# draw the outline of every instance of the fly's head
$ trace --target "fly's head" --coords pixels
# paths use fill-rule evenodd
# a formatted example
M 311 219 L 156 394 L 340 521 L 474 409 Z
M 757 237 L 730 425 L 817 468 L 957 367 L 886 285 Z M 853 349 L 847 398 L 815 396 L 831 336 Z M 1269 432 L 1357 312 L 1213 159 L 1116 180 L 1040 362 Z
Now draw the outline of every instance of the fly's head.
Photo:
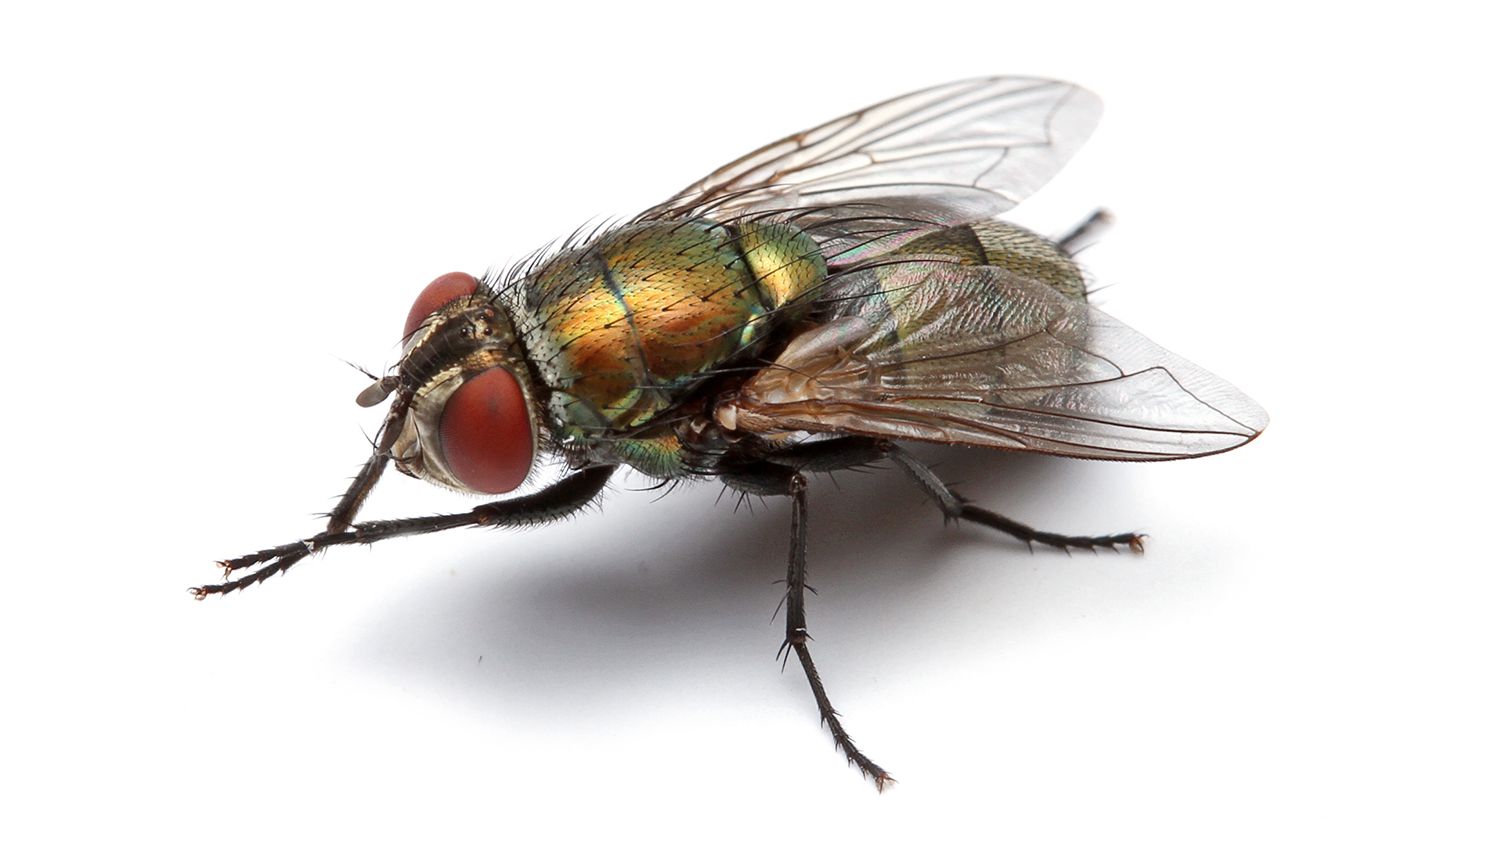
M 449 273 L 432 281 L 417 298 L 406 320 L 402 358 L 392 372 L 363 391 L 357 400 L 363 406 L 377 405 L 394 392 L 394 398 L 376 447 L 388 451 L 400 472 L 463 492 L 495 495 L 519 488 L 530 472 L 539 447 L 539 422 L 534 387 L 509 315 L 488 288 L 468 273 Z

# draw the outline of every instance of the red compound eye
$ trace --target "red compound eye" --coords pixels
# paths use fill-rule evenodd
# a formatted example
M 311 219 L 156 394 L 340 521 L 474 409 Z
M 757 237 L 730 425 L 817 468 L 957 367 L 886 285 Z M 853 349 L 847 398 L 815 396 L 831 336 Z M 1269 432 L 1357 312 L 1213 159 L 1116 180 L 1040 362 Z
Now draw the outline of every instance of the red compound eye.
M 461 272 L 452 272 L 440 276 L 428 284 L 417 298 L 410 311 L 402 334 L 403 338 L 409 337 L 427 317 L 445 305 L 461 297 L 473 294 L 478 288 L 478 281 L 473 275 Z
M 508 492 L 518 487 L 526 478 L 533 460 L 532 432 L 524 395 L 515 377 L 503 367 L 495 367 L 467 380 L 447 399 L 439 423 L 439 441 L 444 460 L 452 476 L 473 491 L 494 494 Z

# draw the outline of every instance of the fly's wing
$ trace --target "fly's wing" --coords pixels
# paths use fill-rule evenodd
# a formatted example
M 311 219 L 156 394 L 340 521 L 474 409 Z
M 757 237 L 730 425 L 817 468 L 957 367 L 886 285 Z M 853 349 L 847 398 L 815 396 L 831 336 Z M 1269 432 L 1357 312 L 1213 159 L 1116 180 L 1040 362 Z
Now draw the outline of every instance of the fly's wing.
M 1024 77 L 996 77 L 958 81 L 908 94 L 856 112 L 764 146 L 696 182 L 640 216 L 640 220 L 702 217 L 723 220 L 759 213 L 783 212 L 825 245 L 824 253 L 848 263 L 873 251 L 887 251 L 912 236 L 938 227 L 989 219 L 1009 209 L 1047 182 L 1083 143 L 1097 122 L 1102 106 L 1096 95 L 1069 83 Z
M 769 368 L 752 378 L 721 412 L 721 422 L 762 435 L 795 431 L 852 434 L 1031 451 L 1075 457 L 1143 461 L 1189 458 L 1225 451 L 1250 441 L 1264 428 L 1268 416 L 1254 401 L 1215 375 L 1158 346 L 1114 318 L 1041 284 L 996 267 L 954 265 L 935 258 L 855 273 L 839 286 L 833 318 L 797 336 Z

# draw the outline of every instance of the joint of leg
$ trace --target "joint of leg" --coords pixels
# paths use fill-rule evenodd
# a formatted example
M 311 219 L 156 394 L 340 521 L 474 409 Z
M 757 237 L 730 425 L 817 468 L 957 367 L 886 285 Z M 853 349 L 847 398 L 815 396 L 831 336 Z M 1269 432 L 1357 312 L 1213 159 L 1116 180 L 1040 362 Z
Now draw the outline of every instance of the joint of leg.
M 799 645 L 804 645 L 808 640 L 808 633 L 806 627 L 799 627 L 789 631 L 787 638 L 787 643 L 794 646 Z
M 807 479 L 800 473 L 795 473 L 790 478 L 788 482 L 788 493 L 794 495 L 801 493 L 807 488 Z

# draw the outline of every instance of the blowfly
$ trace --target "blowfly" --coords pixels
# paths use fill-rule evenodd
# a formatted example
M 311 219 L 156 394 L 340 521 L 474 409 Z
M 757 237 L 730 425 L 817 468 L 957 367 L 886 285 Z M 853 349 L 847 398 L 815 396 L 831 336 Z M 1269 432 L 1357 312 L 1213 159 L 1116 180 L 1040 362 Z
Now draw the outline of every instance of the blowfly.
M 357 396 L 365 408 L 389 402 L 371 454 L 316 536 L 221 562 L 227 580 L 193 590 L 198 597 L 244 589 L 330 547 L 475 526 L 538 525 L 568 516 L 598 498 L 621 466 L 662 482 L 712 478 L 741 494 L 790 498 L 793 525 L 785 584 L 783 662 L 795 654 L 838 749 L 880 788 L 892 781 L 887 771 L 856 747 L 835 711 L 810 654 L 805 602 L 808 474 L 890 462 L 932 499 L 946 519 L 974 522 L 1024 541 L 1067 549 L 1142 548 L 1138 533 L 1074 537 L 1035 529 L 965 500 L 908 450 L 905 443 L 928 442 L 1110 460 L 1153 461 L 1198 457 L 1233 449 L 1254 439 L 1267 423 L 1265 411 L 1237 389 L 1089 305 L 1084 276 L 1074 258 L 1103 216 L 1056 241 L 996 218 L 1048 181 L 1092 131 L 1101 109 L 1097 97 L 1076 85 L 1034 78 L 998 77 L 955 82 L 901 96 L 769 144 L 725 166 L 629 221 L 570 239 L 505 272 L 441 274 L 419 293 L 404 323 L 401 360 Z M 502 496 L 535 481 L 527 492 L 450 515 L 357 522 L 355 516 L 390 464 L 402 473 L 470 494 Z M 544 465 L 563 470 L 548 485 L 534 483 Z

